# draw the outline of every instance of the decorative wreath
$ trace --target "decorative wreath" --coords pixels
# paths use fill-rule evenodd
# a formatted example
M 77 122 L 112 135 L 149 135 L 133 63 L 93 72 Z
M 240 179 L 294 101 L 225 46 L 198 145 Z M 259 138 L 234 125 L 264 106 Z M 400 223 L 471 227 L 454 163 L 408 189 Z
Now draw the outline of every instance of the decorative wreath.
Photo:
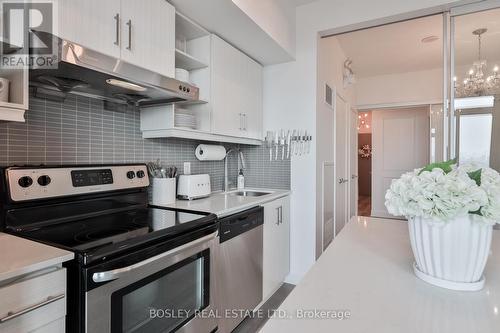
M 361 158 L 363 158 L 367 159 L 371 158 L 372 153 L 372 149 L 370 145 L 366 144 L 367 145 L 363 145 L 362 148 L 358 149 L 358 153 Z

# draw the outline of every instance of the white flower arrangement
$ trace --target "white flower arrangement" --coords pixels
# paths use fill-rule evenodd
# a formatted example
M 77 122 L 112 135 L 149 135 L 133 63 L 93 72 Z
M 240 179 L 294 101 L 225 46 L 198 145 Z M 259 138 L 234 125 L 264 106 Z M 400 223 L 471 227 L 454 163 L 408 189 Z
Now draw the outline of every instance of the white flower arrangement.
M 403 174 L 401 178 L 392 181 L 391 185 L 385 196 L 385 204 L 390 214 L 396 216 L 419 217 L 431 220 L 437 223 L 446 223 L 459 216 L 467 214 L 474 214 L 479 221 L 489 224 L 500 223 L 500 174 L 495 170 L 488 168 L 479 168 L 471 164 L 456 166 L 455 161 L 432 164 L 424 168 Z

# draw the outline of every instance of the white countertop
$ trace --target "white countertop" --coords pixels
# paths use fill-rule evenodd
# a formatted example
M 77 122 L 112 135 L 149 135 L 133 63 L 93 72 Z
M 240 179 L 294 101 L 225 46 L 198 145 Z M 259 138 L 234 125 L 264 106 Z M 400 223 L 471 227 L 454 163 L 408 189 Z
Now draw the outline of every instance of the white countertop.
M 74 254 L 71 252 L 18 237 L 8 234 L 0 233 L 0 282 L 6 280 L 65 262 L 74 258 Z
M 412 269 L 413 255 L 411 251 L 407 226 L 406 222 L 393 220 L 365 218 L 359 217 L 352 220 L 332 243 L 278 309 L 293 319 L 271 318 L 261 331 L 266 333 L 295 332 L 302 332 L 381 333 L 495 333 L 500 331 L 500 231 L 494 231 L 492 250 L 486 269 L 486 287 L 480 292 L 459 292 L 444 289 L 430 285 L 418 279 L 414 274 Z M 298 309 L 315 310 L 349 310 L 351 315 L 349 319 L 340 320 L 332 319 L 297 319 Z
M 216 214 L 219 217 L 230 215 L 274 200 L 291 194 L 289 190 L 279 190 L 250 188 L 245 188 L 246 191 L 269 192 L 268 194 L 257 197 L 247 197 L 231 195 L 232 192 L 244 190 L 232 190 L 226 193 L 224 192 L 215 192 L 206 198 L 193 200 L 177 200 L 173 205 L 166 205 L 164 207 L 198 211 Z

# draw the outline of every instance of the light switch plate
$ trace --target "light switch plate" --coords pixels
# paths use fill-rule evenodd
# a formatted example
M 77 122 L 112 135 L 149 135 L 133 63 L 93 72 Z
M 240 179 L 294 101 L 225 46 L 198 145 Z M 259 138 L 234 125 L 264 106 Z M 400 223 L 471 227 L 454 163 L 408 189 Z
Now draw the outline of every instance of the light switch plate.
M 186 175 L 190 175 L 191 173 L 191 163 L 189 162 L 184 162 L 183 168 L 184 170 L 183 174 Z

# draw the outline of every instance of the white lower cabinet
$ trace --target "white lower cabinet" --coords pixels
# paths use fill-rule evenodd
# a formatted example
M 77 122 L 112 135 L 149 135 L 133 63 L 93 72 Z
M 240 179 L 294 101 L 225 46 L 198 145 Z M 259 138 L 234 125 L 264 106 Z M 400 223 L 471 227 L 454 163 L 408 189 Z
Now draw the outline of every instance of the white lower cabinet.
M 263 257 L 263 301 L 269 298 L 281 285 L 289 272 L 290 266 L 290 198 L 287 196 L 268 203 L 264 205 Z
M 66 300 L 66 268 L 54 267 L 31 275 L 23 278 L 18 279 L 11 283 L 0 287 L 0 332 L 5 333 L 33 332 L 42 333 L 42 332 L 61 333 L 65 332 Z

